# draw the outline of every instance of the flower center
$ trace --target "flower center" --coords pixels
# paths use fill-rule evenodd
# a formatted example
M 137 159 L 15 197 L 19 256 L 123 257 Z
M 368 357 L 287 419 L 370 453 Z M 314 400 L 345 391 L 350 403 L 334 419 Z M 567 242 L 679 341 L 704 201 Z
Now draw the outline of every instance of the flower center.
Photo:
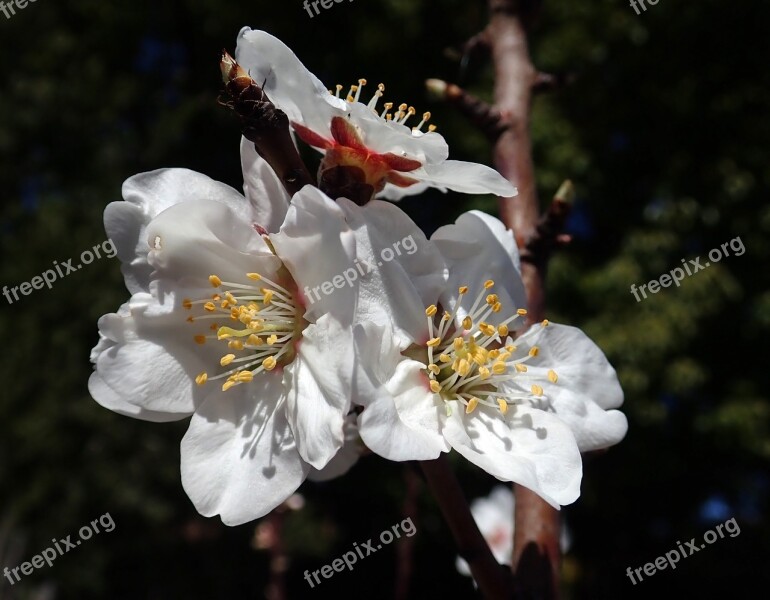
M 184 299 L 183 307 L 196 313 L 186 319 L 193 324 L 208 320 L 214 321 L 209 327 L 211 334 L 194 336 L 195 343 L 203 345 L 212 340 L 227 346 L 227 352 L 220 357 L 219 366 L 224 371 L 213 376 L 204 371 L 194 379 L 199 386 L 211 381 L 225 379 L 222 388 L 224 392 L 234 386 L 252 381 L 257 374 L 291 363 L 296 354 L 296 346 L 307 323 L 303 318 L 304 307 L 289 289 L 257 273 L 247 273 L 244 279 L 255 283 L 224 282 L 216 275 L 211 275 L 208 280 L 217 291 L 210 298 L 193 301 Z M 280 267 L 278 279 L 294 282 L 284 267 Z
M 525 363 L 540 352 L 537 346 L 533 346 L 524 354 L 508 338 L 509 324 L 527 314 L 526 310 L 520 308 L 496 327 L 486 322 L 492 313 L 498 313 L 503 309 L 497 295 L 489 292 L 495 283 L 488 279 L 459 327 L 453 325 L 462 299 L 468 292 L 468 286 L 459 287 L 460 296 L 452 313 L 445 311 L 439 322 L 435 323 L 438 310 L 436 304 L 426 308 L 430 339 L 426 343 L 428 362 L 426 370 L 431 391 L 446 401 L 447 414 L 451 414 L 451 401 L 457 401 L 464 405 L 466 413 L 472 413 L 479 404 L 499 409 L 503 415 L 507 412 L 509 405 L 543 396 L 544 390 L 536 381 L 542 378 L 529 374 Z M 520 392 L 500 391 L 505 383 L 515 383 Z M 551 383 L 557 383 L 558 377 L 554 370 L 548 370 L 547 377 Z M 549 321 L 542 321 L 541 326 L 547 326 Z M 530 393 L 525 392 L 528 385 Z
M 385 87 L 381 82 L 377 87 L 375 93 L 366 106 L 370 109 L 382 119 L 388 121 L 392 121 L 398 124 L 405 125 L 408 120 L 416 114 L 415 108 L 404 103 L 400 104 L 397 111 L 391 115 L 391 111 L 395 104 L 387 101 L 384 105 L 384 110 L 378 114 L 377 105 L 379 100 L 384 95 Z M 358 80 L 358 85 L 351 85 L 350 89 L 345 99 L 346 103 L 359 102 L 362 90 L 367 83 L 366 79 L 362 78 Z M 431 119 L 431 112 L 424 112 L 420 123 L 412 128 L 413 131 L 422 131 L 422 127 Z M 335 87 L 335 92 L 329 89 L 329 93 L 334 95 L 339 99 L 343 86 L 338 83 Z M 432 124 L 428 126 L 428 132 L 435 132 L 436 126 Z

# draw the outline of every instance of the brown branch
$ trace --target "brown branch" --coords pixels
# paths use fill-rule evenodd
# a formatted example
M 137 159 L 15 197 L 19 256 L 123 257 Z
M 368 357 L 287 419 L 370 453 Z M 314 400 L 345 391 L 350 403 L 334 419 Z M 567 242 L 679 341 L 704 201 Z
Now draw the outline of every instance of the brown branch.
M 290 134 L 290 124 L 287 115 L 273 104 L 261 88 L 236 62 L 227 52 L 223 50 L 220 66 L 228 99 L 219 102 L 232 110 L 240 117 L 243 135 L 255 144 L 256 151 L 264 158 L 281 180 L 287 192 L 292 196 L 306 185 L 315 183 L 299 154 Z
M 402 539 L 397 548 L 397 562 L 396 583 L 394 596 L 395 600 L 406 600 L 409 596 L 409 591 L 413 569 L 414 540 L 412 536 Z M 421 480 L 413 469 L 413 464 L 406 464 L 404 470 L 404 475 L 406 486 L 406 496 L 403 503 L 402 514 L 405 520 L 410 519 L 413 524 L 418 520 L 418 510 L 417 501 L 421 486 Z
M 445 455 L 441 455 L 437 460 L 421 461 L 420 465 L 433 494 L 458 546 L 459 555 L 468 563 L 473 577 L 486 600 L 510 600 L 514 593 L 514 580 L 509 570 L 497 562 L 471 514 L 466 498 L 460 485 L 449 465 Z
M 509 126 L 502 114 L 489 104 L 458 86 L 439 79 L 427 79 L 426 87 L 433 98 L 444 101 L 456 108 L 474 125 L 483 131 L 492 142 L 496 141 Z
M 526 241 L 526 245 L 521 251 L 521 259 L 531 263 L 545 273 L 551 255 L 556 248 L 564 245 L 570 241 L 570 236 L 562 234 L 565 223 L 571 211 L 574 194 L 574 187 L 571 181 L 567 180 L 560 187 L 553 199 L 547 211 L 540 219 L 531 237 Z
M 533 87 L 533 93 L 536 94 L 559 90 L 573 83 L 577 77 L 572 73 L 561 73 L 555 74 L 542 72 L 538 72 Z
M 553 203 L 548 215 L 540 219 L 532 156 L 529 124 L 532 94 L 538 82 L 538 74 L 530 59 L 526 30 L 541 4 L 536 0 L 489 0 L 490 20 L 488 27 L 495 73 L 495 108 L 510 122 L 510 127 L 497 139 L 494 152 L 495 164 L 499 171 L 519 189 L 519 196 L 500 200 L 501 219 L 514 232 L 518 245 L 530 259 L 522 261 L 522 275 L 527 293 L 528 307 L 528 323 L 540 322 L 545 318 L 545 275 L 550 239 L 557 240 L 556 230 L 566 217 L 568 205 L 560 201 Z M 517 580 L 528 596 L 550 600 L 558 598 L 560 559 L 559 536 L 559 514 L 532 491 L 514 484 L 516 500 L 514 546 L 512 561 Z

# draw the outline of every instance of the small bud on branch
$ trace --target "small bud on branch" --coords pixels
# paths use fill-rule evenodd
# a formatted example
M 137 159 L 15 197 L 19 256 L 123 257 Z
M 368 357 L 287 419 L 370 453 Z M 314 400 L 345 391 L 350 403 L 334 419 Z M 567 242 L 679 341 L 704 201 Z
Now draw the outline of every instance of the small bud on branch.
M 228 99 L 224 100 L 220 99 L 220 104 L 231 109 L 240 117 L 243 135 L 255 144 L 256 150 L 268 163 L 279 177 L 288 193 L 292 195 L 308 184 L 315 184 L 311 176 L 298 153 L 290 134 L 290 123 L 287 115 L 272 103 L 260 85 L 252 79 L 227 51 L 223 50 L 220 67 Z

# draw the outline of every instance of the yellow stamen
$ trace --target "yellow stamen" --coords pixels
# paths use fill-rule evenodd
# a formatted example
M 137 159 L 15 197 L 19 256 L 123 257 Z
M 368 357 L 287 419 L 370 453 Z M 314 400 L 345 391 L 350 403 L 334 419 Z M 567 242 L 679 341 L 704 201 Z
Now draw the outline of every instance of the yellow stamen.
M 548 371 L 547 375 L 550 382 L 555 384 L 558 380 L 558 376 L 556 372 L 552 369 Z
M 222 281 L 219 277 L 215 275 L 210 275 L 209 280 L 212 286 L 216 288 L 221 286 L 222 282 Z
M 537 396 L 542 396 L 544 392 L 542 387 L 536 384 L 533 384 L 531 388 L 532 393 Z
M 517 364 L 516 363 L 515 368 L 518 372 L 527 372 L 528 369 L 527 369 L 526 365 L 521 364 Z
M 220 359 L 220 365 L 222 366 L 226 366 L 232 363 L 235 358 L 235 354 L 227 354 Z
M 441 390 L 441 386 L 439 382 L 435 380 L 431 380 L 430 383 L 430 388 L 433 393 L 439 393 Z
M 486 336 L 490 337 L 494 335 L 496 331 L 494 327 L 487 323 L 482 322 L 478 326 L 479 330 Z
M 529 351 L 529 356 L 534 357 L 538 355 L 539 353 L 539 349 L 537 346 L 533 346 Z
M 268 371 L 273 370 L 277 364 L 276 359 L 272 356 L 265 358 L 263 362 L 262 361 L 262 366 Z
M 431 317 L 432 317 L 437 313 L 437 309 L 436 305 L 432 305 L 428 307 L 427 307 L 425 311 L 426 316 Z
M 492 367 L 493 374 L 494 373 L 498 375 L 503 374 L 508 370 L 504 362 L 495 362 Z
M 437 347 L 441 342 L 441 338 L 437 337 L 435 337 L 428 341 L 426 345 L 433 348 Z
M 212 312 L 216 310 L 216 307 L 213 302 L 208 302 L 204 304 L 204 309 L 207 311 Z
M 247 273 L 247 277 L 250 279 L 255 280 L 257 281 L 262 279 L 260 274 L 256 273 Z
M 207 381 L 208 376 L 206 372 L 203 372 L 196 376 L 195 381 L 197 385 L 204 385 Z
M 462 325 L 464 329 L 469 330 L 473 327 L 473 321 L 471 317 L 470 316 L 466 316 L 462 321 Z
M 485 281 L 484 286 L 485 289 L 489 289 L 493 287 L 494 285 L 494 281 L 490 279 L 490 280 Z
M 476 408 L 477 407 L 479 402 L 477 398 L 471 398 L 468 402 L 465 412 L 468 414 L 472 413 Z
M 498 399 L 498 405 L 501 412 L 504 416 L 506 414 L 508 410 L 508 406 L 507 402 L 503 399 Z
M 521 308 L 517 310 L 517 314 L 520 316 L 522 316 L 526 315 L 528 311 L 525 309 Z
M 468 293 L 468 286 L 461 286 L 458 291 L 460 295 L 464 295 L 464 294 Z

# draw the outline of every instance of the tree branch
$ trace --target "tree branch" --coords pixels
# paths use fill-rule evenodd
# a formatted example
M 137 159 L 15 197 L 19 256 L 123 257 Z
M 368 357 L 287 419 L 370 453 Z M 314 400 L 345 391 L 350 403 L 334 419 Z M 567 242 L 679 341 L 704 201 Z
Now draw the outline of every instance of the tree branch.
M 486 102 L 478 98 L 457 85 L 438 79 L 427 79 L 426 87 L 433 98 L 445 101 L 456 108 L 474 125 L 485 133 L 493 144 L 509 126 L 499 111 Z
M 409 591 L 413 569 L 414 539 L 412 535 L 401 540 L 397 548 L 397 561 L 396 582 L 394 596 L 394 600 L 407 600 L 409 596 Z M 413 464 L 406 463 L 404 470 L 404 476 L 406 488 L 406 494 L 402 509 L 402 515 L 413 522 L 417 521 L 418 513 L 417 501 L 422 482 L 415 470 Z
M 280 179 L 288 193 L 292 196 L 306 185 L 315 183 L 300 156 L 290 134 L 288 116 L 271 102 L 262 89 L 237 63 L 227 52 L 223 50 L 220 66 L 228 99 L 219 102 L 233 110 L 241 119 L 243 135 L 254 143 L 257 151 L 271 167 Z
M 427 481 L 458 546 L 459 555 L 469 564 L 472 575 L 485 598 L 489 600 L 509 600 L 514 595 L 514 580 L 509 570 L 496 561 L 486 541 L 480 532 L 471 513 L 462 489 L 449 465 L 445 455 L 441 455 L 438 459 L 419 462 Z
M 529 122 L 532 95 L 539 79 L 529 55 L 526 30 L 541 4 L 538 0 L 489 0 L 490 22 L 487 28 L 495 71 L 495 107 L 511 124 L 496 141 L 494 155 L 496 168 L 519 189 L 519 196 L 500 200 L 501 219 L 514 233 L 519 247 L 528 259 L 522 261 L 522 275 L 527 293 L 528 307 L 528 325 L 545 319 L 545 275 L 551 240 L 557 240 L 557 231 L 567 214 L 568 204 L 560 201 L 553 203 L 548 215 L 540 219 L 531 149 Z M 528 489 L 515 485 L 516 500 L 513 569 L 519 583 L 528 596 L 550 600 L 558 598 L 560 561 L 559 534 L 559 513 Z

